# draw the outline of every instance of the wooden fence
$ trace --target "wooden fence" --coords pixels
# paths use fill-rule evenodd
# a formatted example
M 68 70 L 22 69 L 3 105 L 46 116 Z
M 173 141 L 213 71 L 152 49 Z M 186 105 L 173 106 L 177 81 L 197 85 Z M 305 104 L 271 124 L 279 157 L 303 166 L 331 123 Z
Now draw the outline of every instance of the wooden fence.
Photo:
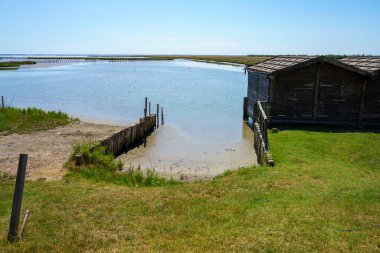
M 269 152 L 268 130 L 268 123 L 269 121 L 266 112 L 268 108 L 267 107 L 265 102 L 258 101 L 254 106 L 254 124 L 253 128 L 254 132 L 254 146 L 256 153 L 257 157 L 257 161 L 260 165 L 265 164 L 270 166 L 274 166 L 274 161 L 272 156 Z
M 268 118 L 263 108 L 263 102 L 259 101 L 254 105 L 254 118 L 255 116 L 254 122 L 259 124 L 259 125 L 266 148 L 268 149 L 268 138 L 267 134 L 268 126 Z
M 101 141 L 100 140 L 101 145 L 106 146 L 106 152 L 112 154 L 116 157 L 133 149 L 145 143 L 147 137 L 155 130 L 156 124 L 156 115 L 154 114 L 143 118 L 140 118 L 140 122 L 128 127 Z

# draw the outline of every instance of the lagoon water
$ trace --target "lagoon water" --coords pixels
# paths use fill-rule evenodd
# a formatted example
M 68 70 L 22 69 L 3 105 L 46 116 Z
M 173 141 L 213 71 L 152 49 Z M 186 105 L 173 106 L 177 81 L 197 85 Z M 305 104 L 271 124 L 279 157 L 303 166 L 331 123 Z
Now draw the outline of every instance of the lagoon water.
M 253 164 L 252 136 L 242 121 L 242 101 L 246 94 L 247 78 L 242 67 L 212 64 L 183 60 L 173 61 L 145 61 L 80 63 L 44 68 L 23 68 L 13 71 L 0 71 L 0 95 L 4 96 L 6 104 L 17 107 L 36 107 L 48 110 L 59 110 L 86 121 L 122 125 L 126 125 L 137 122 L 139 117 L 143 116 L 144 100 L 147 96 L 152 103 L 152 113 L 155 113 L 157 103 L 164 107 L 165 126 L 155 133 L 145 150 L 138 150 L 123 158 L 131 165 L 138 164 L 171 174 L 181 173 L 185 170 L 194 171 L 204 168 L 204 174 L 216 174 L 228 168 L 233 168 Z

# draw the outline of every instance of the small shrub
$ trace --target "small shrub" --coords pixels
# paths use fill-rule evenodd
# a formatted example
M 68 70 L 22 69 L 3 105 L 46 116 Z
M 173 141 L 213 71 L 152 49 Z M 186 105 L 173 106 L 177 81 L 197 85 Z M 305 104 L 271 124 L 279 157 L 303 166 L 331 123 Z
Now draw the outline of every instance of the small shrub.
M 114 162 L 114 158 L 112 154 L 107 154 L 105 147 L 97 144 L 87 143 L 82 144 L 75 144 L 73 148 L 73 152 L 71 153 L 70 160 L 68 165 L 70 169 L 74 171 L 78 171 L 85 167 L 91 166 L 100 167 L 109 171 L 114 172 L 116 171 L 118 165 Z M 82 155 L 83 163 L 81 166 L 75 166 L 75 162 L 77 153 Z
M 122 170 L 124 166 L 124 162 L 122 160 L 118 159 L 116 163 L 116 166 L 119 171 L 121 171 Z

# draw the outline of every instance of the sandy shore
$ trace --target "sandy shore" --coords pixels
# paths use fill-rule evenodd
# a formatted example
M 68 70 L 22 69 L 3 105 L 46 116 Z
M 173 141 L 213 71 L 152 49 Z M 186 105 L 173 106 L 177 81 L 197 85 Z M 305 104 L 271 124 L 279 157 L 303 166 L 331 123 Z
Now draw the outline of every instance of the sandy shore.
M 119 157 L 117 157 L 125 162 L 124 171 L 130 168 L 153 169 L 162 176 L 189 181 L 196 179 L 209 179 L 228 169 L 235 169 L 256 164 L 256 157 L 253 147 L 253 131 L 244 123 L 242 140 L 234 143 L 227 140 L 219 142 L 193 138 L 179 133 L 176 128 L 168 126 L 161 127 L 148 137 L 146 147 L 141 146 Z M 19 153 L 28 153 L 27 179 L 32 180 L 42 179 L 55 180 L 61 179 L 67 171 L 63 167 L 71 152 L 73 144 L 83 142 L 101 140 L 126 127 L 81 122 L 69 124 L 68 126 L 21 135 L 15 134 L 0 137 L 0 171 L 16 175 Z
M 178 132 L 176 128 L 169 126 L 165 126 L 161 127 L 148 137 L 146 148 L 141 147 L 133 150 L 119 157 L 125 162 L 124 169 L 135 168 L 139 167 L 144 170 L 147 169 L 153 169 L 161 175 L 168 178 L 180 179 L 186 181 L 190 181 L 198 179 L 209 179 L 229 169 L 236 169 L 257 164 L 256 156 L 253 145 L 253 131 L 244 123 L 242 123 L 242 140 L 234 142 L 232 142 L 227 139 L 223 141 L 216 141 L 204 139 L 191 138 Z
M 61 179 L 66 172 L 63 166 L 71 153 L 73 144 L 80 142 L 99 140 L 111 135 L 115 132 L 120 131 L 123 127 L 95 124 L 82 122 L 78 123 L 72 123 L 67 126 L 23 135 L 13 134 L 5 136 L 0 136 L 0 171 L 16 175 L 18 162 L 18 157 L 20 153 L 28 153 L 27 178 L 31 180 L 35 180 L 40 178 L 44 178 L 48 180 L 54 180 Z

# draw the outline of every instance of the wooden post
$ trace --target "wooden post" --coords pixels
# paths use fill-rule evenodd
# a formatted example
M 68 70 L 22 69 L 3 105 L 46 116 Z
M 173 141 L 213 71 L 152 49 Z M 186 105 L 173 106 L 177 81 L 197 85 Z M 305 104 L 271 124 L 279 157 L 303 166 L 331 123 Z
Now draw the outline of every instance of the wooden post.
M 157 116 L 157 123 L 156 128 L 159 128 L 159 104 L 157 104 L 157 113 L 156 118 Z
M 359 120 L 359 124 L 361 124 L 363 120 L 363 118 L 365 107 L 365 100 L 367 84 L 367 80 L 365 80 L 365 82 L 363 84 L 361 92 L 361 101 L 360 105 Z
M 264 126 L 262 130 L 263 132 L 263 136 L 266 150 L 268 147 L 268 138 L 267 134 L 268 130 L 268 120 L 269 119 L 265 118 L 263 124 L 264 122 L 263 126 Z
M 20 236 L 21 240 L 23 238 L 23 234 L 26 226 L 27 221 L 29 217 L 30 212 L 31 211 L 27 210 L 24 218 L 20 232 L 19 238 Z
M 83 154 L 81 153 L 79 153 L 75 155 L 75 166 L 81 166 L 83 163 Z
M 151 115 L 151 102 L 149 102 L 149 111 L 148 115 Z
M 321 67 L 319 63 L 315 84 L 314 87 L 313 110 L 312 114 L 313 120 L 317 120 L 318 118 L 319 104 L 320 100 L 319 96 L 320 80 L 320 69 Z
M 2 101 L 2 108 L 4 108 L 5 107 L 4 103 L 4 99 L 2 95 L 1 97 Z
M 163 107 L 161 107 L 161 125 L 164 125 L 164 120 Z
M 18 169 L 15 187 L 13 202 L 12 210 L 9 229 L 8 234 L 8 241 L 12 242 L 17 237 L 18 227 L 22 201 L 24 184 L 25 180 L 26 168 L 28 156 L 27 154 L 20 154 L 19 159 Z
M 244 97 L 243 104 L 243 120 L 248 120 L 248 98 L 246 97 Z
M 145 97 L 145 103 L 144 114 L 144 118 L 148 117 L 147 116 L 147 106 L 148 100 L 147 102 L 147 97 Z

